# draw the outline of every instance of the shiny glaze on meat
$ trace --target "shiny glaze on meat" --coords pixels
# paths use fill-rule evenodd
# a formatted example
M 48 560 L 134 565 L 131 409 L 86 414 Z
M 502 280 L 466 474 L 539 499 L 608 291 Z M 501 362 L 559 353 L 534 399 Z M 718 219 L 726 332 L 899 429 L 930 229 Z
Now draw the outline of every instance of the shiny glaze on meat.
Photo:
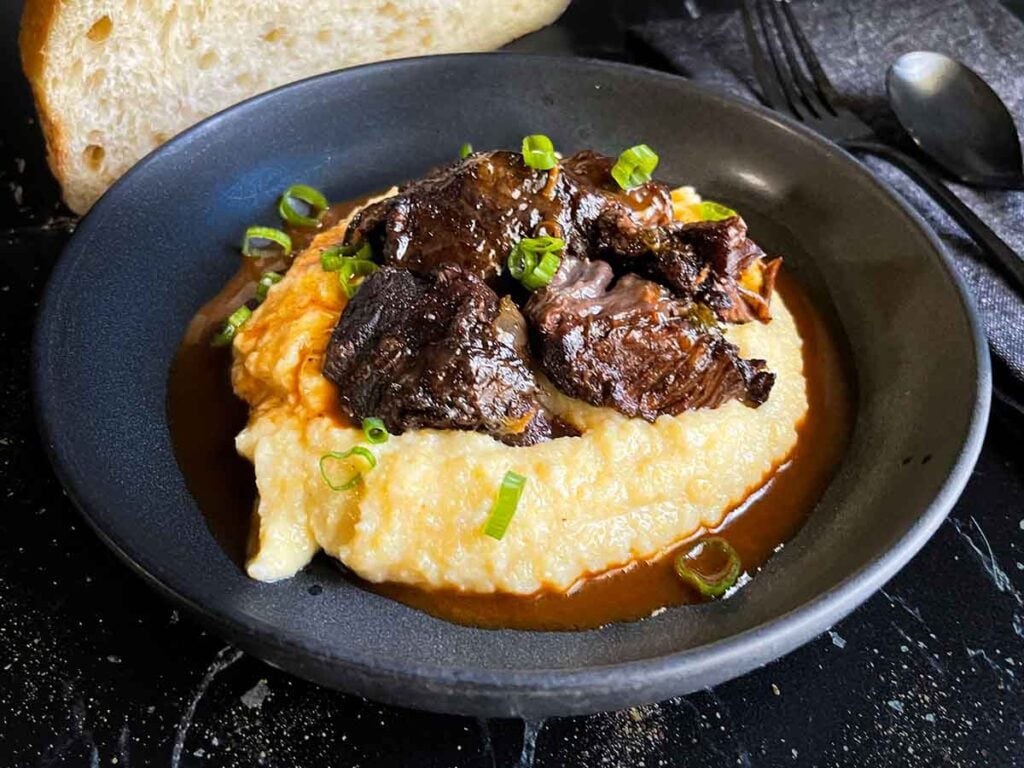
M 507 359 L 510 346 L 490 345 L 499 294 L 524 306 L 536 360 L 558 388 L 574 397 L 649 420 L 695 408 L 713 408 L 733 398 L 755 407 L 767 399 L 775 378 L 760 360 L 743 360 L 716 324 L 770 320 L 770 299 L 781 260 L 769 261 L 739 217 L 685 224 L 674 220 L 669 187 L 654 180 L 627 191 L 620 188 L 611 175 L 614 158 L 587 150 L 568 156 L 549 172 L 528 168 L 519 153 L 503 151 L 478 152 L 401 187 L 396 195 L 369 206 L 356 215 L 345 237 L 349 243 L 370 242 L 376 259 L 393 270 L 368 283 L 377 302 L 395 305 L 390 329 L 379 339 L 366 329 L 373 321 L 359 296 L 340 318 L 324 370 L 341 388 L 342 403 L 355 414 L 379 416 L 394 430 L 426 426 L 481 430 L 505 441 L 528 444 L 569 432 L 537 406 L 526 346 Z M 531 297 L 507 274 L 507 256 L 521 239 L 548 234 L 565 240 L 561 267 L 552 284 Z M 430 288 L 456 292 L 445 299 L 429 299 Z M 352 378 L 352 364 L 365 374 Z M 425 346 L 434 351 L 422 362 Z M 442 341 L 452 349 L 440 354 Z
M 457 264 L 495 287 L 508 286 L 502 276 L 508 254 L 519 240 L 544 234 L 565 238 L 568 253 L 584 256 L 589 248 L 594 223 L 601 215 L 610 215 L 647 227 L 671 221 L 671 200 L 667 186 L 654 181 L 627 192 L 617 188 L 609 173 L 613 159 L 588 151 L 574 154 L 549 171 L 537 171 L 524 165 L 521 154 L 507 151 L 473 153 L 469 158 L 435 170 L 424 178 L 401 187 L 397 195 L 365 209 L 352 223 L 350 241 L 369 240 L 382 262 L 424 273 L 441 263 Z
M 669 288 L 676 297 L 706 305 L 724 322 L 771 321 L 770 302 L 777 273 L 783 261 L 778 258 L 769 260 L 763 250 L 748 236 L 746 223 L 738 215 L 722 220 L 685 223 L 676 222 L 663 226 L 643 228 L 604 214 L 596 223 L 592 255 L 608 260 L 618 271 L 639 273 Z
M 534 331 L 538 353 L 547 374 L 563 392 L 594 405 L 614 407 L 625 414 L 652 421 L 662 414 L 677 414 L 685 410 L 716 407 L 733 398 L 755 406 L 766 400 L 774 382 L 774 374 L 764 369 L 764 360 L 741 360 L 737 349 L 715 327 L 713 318 L 700 312 L 700 306 L 679 301 L 660 285 L 630 274 L 621 278 L 611 287 L 614 272 L 606 262 L 566 259 L 550 286 L 534 294 L 524 309 Z
M 525 323 L 519 311 L 509 299 L 500 299 L 483 281 L 455 265 L 443 265 L 424 275 L 386 266 L 367 278 L 345 309 L 329 342 L 323 374 L 337 385 L 341 410 L 357 423 L 370 416 L 382 419 L 391 434 L 427 427 L 482 431 L 512 445 L 528 445 L 575 431 L 548 414 L 537 400 L 537 384 L 527 362 Z

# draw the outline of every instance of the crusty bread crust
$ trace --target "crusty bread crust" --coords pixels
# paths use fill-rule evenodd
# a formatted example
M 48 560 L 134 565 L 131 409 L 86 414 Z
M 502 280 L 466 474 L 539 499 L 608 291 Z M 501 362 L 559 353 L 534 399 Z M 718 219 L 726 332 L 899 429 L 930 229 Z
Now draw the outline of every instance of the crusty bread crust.
M 135 0 L 25 0 L 19 40 L 23 68 L 31 86 L 47 148 L 48 162 L 70 209 L 83 214 L 107 188 L 137 160 L 189 125 L 256 93 L 321 72 L 370 61 L 422 54 L 493 49 L 556 19 L 569 0 L 317 0 L 307 0 L 318 12 L 306 12 L 285 0 L 204 0 L 194 3 L 150 2 Z
M 65 175 L 61 158 L 62 149 L 65 145 L 64 131 L 59 123 L 53 119 L 42 84 L 42 76 L 46 61 L 46 40 L 61 6 L 60 0 L 25 0 L 19 35 L 19 48 L 23 69 L 30 85 L 46 143 L 48 164 L 57 180 L 65 187 Z

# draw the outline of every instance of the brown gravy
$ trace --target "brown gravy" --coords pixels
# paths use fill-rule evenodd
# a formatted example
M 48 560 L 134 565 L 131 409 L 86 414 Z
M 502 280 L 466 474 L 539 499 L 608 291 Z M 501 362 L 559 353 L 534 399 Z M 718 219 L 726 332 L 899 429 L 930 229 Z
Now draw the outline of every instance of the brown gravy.
M 828 484 L 845 449 L 853 418 L 853 396 L 837 339 L 797 283 L 783 271 L 776 287 L 793 314 L 804 343 L 803 355 L 810 407 L 791 457 L 715 529 L 690 538 L 655 560 L 632 564 L 581 580 L 568 594 L 543 592 L 529 596 L 467 594 L 451 590 L 429 590 L 401 584 L 371 584 L 348 574 L 357 585 L 453 622 L 483 627 L 552 630 L 587 629 L 611 622 L 640 619 L 663 607 L 699 602 L 700 596 L 674 574 L 673 556 L 703 535 L 722 535 L 739 552 L 745 572 L 753 575 L 776 549 L 796 533 Z M 213 328 L 251 293 L 260 273 L 275 266 L 247 259 L 247 263 L 218 296 L 202 308 L 191 323 L 171 368 L 168 389 L 168 420 L 179 466 L 215 537 L 235 563 L 244 565 L 255 494 L 253 467 L 234 452 L 234 437 L 246 423 L 247 408 L 230 389 L 230 349 L 209 347 L 208 340 Z M 361 200 L 331 208 L 324 227 L 339 220 Z M 291 232 L 298 252 L 312 236 L 307 232 Z
M 225 318 L 241 304 L 254 297 L 256 284 L 264 271 L 287 270 L 289 259 L 254 259 L 242 257 L 239 270 L 216 296 L 206 303 L 191 320 L 171 367 L 168 380 L 167 417 L 177 461 L 188 486 L 215 537 L 232 560 L 241 567 L 246 559 L 251 518 L 256 494 L 255 477 L 252 465 L 236 453 L 233 440 L 247 422 L 248 409 L 245 403 L 234 395 L 230 382 L 231 356 L 230 347 L 212 348 L 209 341 Z M 322 230 L 331 227 L 373 196 L 367 196 L 332 206 L 320 222 Z M 318 229 L 285 227 L 293 243 L 293 256 L 306 248 L 317 233 Z

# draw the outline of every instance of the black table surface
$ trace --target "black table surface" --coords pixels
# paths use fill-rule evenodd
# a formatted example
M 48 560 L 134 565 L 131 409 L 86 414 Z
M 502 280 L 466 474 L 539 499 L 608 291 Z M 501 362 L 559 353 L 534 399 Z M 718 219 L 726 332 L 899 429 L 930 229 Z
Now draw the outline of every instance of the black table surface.
M 477 720 L 402 710 L 332 691 L 289 676 L 235 650 L 157 596 L 111 554 L 79 517 L 53 475 L 36 436 L 29 383 L 29 340 L 41 292 L 72 226 L 46 164 L 27 86 L 20 75 L 15 40 L 20 3 L 7 2 L 0 11 L 0 62 L 7 114 L 0 132 L 0 577 L 0 766 L 483 766 L 750 766 L 1024 766 L 1024 425 L 996 404 L 981 459 L 957 508 L 927 546 L 885 589 L 829 632 L 773 664 L 712 690 L 627 711 L 533 723 Z M 631 16 L 663 13 L 682 3 L 591 2 L 576 3 L 558 26 L 516 44 L 521 49 L 560 50 L 627 58 L 622 29 Z M 174 281 L 155 269 L 154 281 Z

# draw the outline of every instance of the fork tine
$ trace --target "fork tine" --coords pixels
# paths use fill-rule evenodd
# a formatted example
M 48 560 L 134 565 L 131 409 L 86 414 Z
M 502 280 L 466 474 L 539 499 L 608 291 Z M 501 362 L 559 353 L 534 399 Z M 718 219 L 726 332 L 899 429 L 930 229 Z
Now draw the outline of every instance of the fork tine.
M 791 111 L 798 119 L 802 121 L 815 116 L 812 111 L 810 115 L 805 114 L 807 109 L 800 94 L 797 89 L 794 78 L 778 49 L 779 45 L 778 37 L 785 37 L 775 29 L 769 17 L 770 12 L 765 10 L 765 3 L 771 3 L 773 0 L 755 0 L 755 6 L 766 46 L 779 84 Z
M 787 30 L 787 26 L 779 9 L 781 4 L 780 0 L 766 0 L 773 20 L 777 38 L 780 43 L 791 74 L 795 91 L 814 117 L 826 117 L 830 111 L 818 95 L 815 87 L 805 74 L 801 61 L 794 48 Z
M 750 52 L 756 77 L 761 88 L 763 100 L 767 106 L 773 109 L 781 109 L 785 108 L 787 101 L 772 70 L 771 66 L 768 62 L 755 30 L 751 0 L 743 0 L 741 9 L 743 18 L 747 45 Z
M 822 66 L 809 41 L 797 20 L 789 0 L 782 0 L 780 4 L 789 26 L 794 36 L 808 70 L 813 80 L 823 104 L 834 114 L 836 113 L 835 105 L 838 100 L 838 95 Z

